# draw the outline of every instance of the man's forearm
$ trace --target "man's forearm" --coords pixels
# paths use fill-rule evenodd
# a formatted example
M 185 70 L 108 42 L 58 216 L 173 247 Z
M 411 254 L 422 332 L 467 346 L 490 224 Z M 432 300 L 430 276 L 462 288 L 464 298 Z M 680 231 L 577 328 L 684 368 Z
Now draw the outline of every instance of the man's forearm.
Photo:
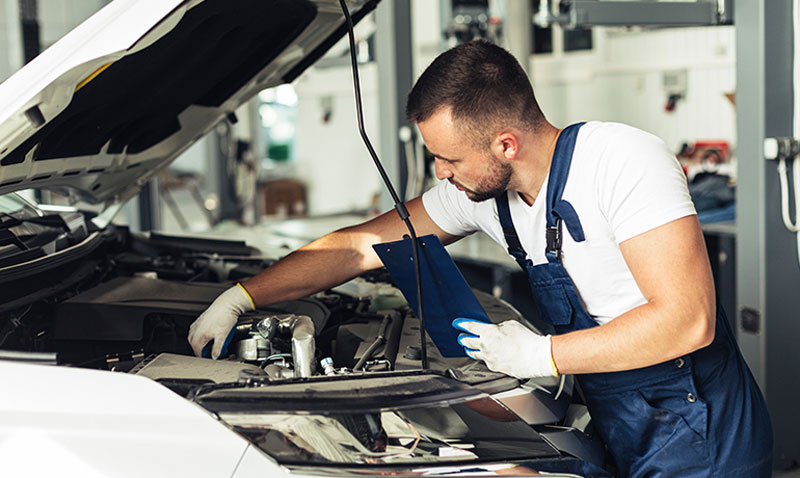
M 553 358 L 559 372 L 565 374 L 608 372 L 634 369 L 656 364 L 685 355 L 708 344 L 714 335 L 714 317 L 709 315 L 713 307 L 696 307 L 694 312 L 677 312 L 671 308 L 649 303 L 633 309 L 604 325 L 552 337 L 552 348 Z
M 290 254 L 256 276 L 242 283 L 258 307 L 303 297 L 345 282 L 368 270 L 382 266 L 380 259 L 372 248 L 372 244 L 400 240 L 407 231 L 405 224 L 397 215 L 393 209 L 367 222 L 331 233 Z M 418 235 L 436 234 L 444 244 L 460 239 L 443 231 L 434 223 L 425 210 L 421 198 L 417 197 L 406 204 Z
M 295 251 L 255 276 L 242 283 L 249 293 L 258 307 L 280 302 L 297 299 L 343 283 L 370 269 L 380 265 L 370 246 L 371 241 L 362 233 L 357 233 L 348 228 L 327 235 Z

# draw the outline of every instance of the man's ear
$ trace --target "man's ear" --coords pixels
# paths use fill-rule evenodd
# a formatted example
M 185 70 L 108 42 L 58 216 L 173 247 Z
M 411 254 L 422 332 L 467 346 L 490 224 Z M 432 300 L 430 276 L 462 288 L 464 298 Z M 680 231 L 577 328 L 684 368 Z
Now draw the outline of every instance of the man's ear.
M 496 136 L 492 144 L 492 149 L 497 157 L 503 157 L 508 160 L 512 160 L 515 159 L 519 151 L 519 139 L 517 135 L 508 131 L 504 131 Z

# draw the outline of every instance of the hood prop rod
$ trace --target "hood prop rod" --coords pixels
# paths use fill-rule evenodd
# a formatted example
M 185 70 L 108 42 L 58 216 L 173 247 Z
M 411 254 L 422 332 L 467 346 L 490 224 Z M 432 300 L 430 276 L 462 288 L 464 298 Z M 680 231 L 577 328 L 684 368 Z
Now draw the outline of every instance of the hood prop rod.
M 418 308 L 420 323 L 420 340 L 421 362 L 422 369 L 427 369 L 428 365 L 423 307 L 421 278 L 419 254 L 419 242 L 405 206 L 398 196 L 367 135 L 364 125 L 358 69 L 356 54 L 356 47 L 352 20 L 348 9 L 345 0 L 339 0 L 347 23 L 350 48 L 350 53 L 354 84 L 358 126 L 360 134 L 393 200 L 395 209 L 408 230 L 412 244 Z

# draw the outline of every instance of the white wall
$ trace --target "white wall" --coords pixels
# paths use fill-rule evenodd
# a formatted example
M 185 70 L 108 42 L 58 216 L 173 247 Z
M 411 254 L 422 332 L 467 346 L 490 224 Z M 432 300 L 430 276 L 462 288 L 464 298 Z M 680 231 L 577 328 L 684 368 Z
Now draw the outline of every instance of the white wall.
M 40 41 L 43 49 L 56 41 L 104 6 L 111 0 L 85 0 L 75 1 L 53 0 L 37 0 L 40 31 Z
M 298 100 L 295 177 L 304 180 L 308 187 L 308 200 L 309 214 L 318 215 L 370 207 L 373 195 L 384 187 L 358 132 L 356 118 L 351 70 L 349 64 L 338 67 L 323 68 L 311 67 L 295 83 Z M 439 2 L 430 0 L 412 0 L 412 22 L 414 74 L 415 79 L 439 53 Z M 373 63 L 359 65 L 366 130 L 376 152 L 380 150 L 377 72 Z M 333 115 L 328 123 L 322 123 L 322 99 L 327 97 L 333 101 Z M 341 43 L 332 50 L 337 52 L 346 51 Z M 356 26 L 357 31 L 366 27 L 363 22 Z
M 74 1 L 52 0 L 37 0 L 40 42 L 41 48 L 45 49 L 109 2 L 107 0 L 86 0 Z M 0 83 L 6 79 L 23 65 L 24 61 L 22 37 L 20 22 L 19 0 L 0 0 Z
M 23 58 L 22 35 L 19 16 L 19 0 L 0 0 L 0 83 L 10 76 L 10 75 L 21 67 L 23 63 Z
M 295 87 L 298 97 L 295 177 L 306 182 L 309 214 L 316 215 L 335 213 L 356 209 L 367 209 L 371 204 L 372 196 L 383 188 L 373 162 L 358 133 L 351 70 L 348 64 L 340 67 L 315 68 L 304 73 L 296 82 Z M 380 152 L 380 141 L 378 127 L 379 117 L 377 91 L 377 71 L 373 63 L 359 65 L 365 126 L 374 149 Z M 331 98 L 332 114 L 328 122 L 324 124 L 322 102 L 324 97 Z
M 441 36 L 441 27 L 439 2 L 445 0 L 411 0 L 412 36 L 412 46 L 413 50 L 412 59 L 414 71 L 415 80 L 440 52 Z
M 537 97 L 544 112 L 555 125 L 564 126 L 573 122 L 593 119 L 625 122 L 660 136 L 672 150 L 677 151 L 683 142 L 701 139 L 721 139 L 735 142 L 735 109 L 723 94 L 735 91 L 735 36 L 733 27 L 723 26 L 632 32 L 625 32 L 601 29 L 595 32 L 595 49 L 592 53 L 534 56 L 531 62 L 532 79 Z M 667 95 L 662 83 L 664 71 L 686 71 L 687 85 L 686 95 L 671 114 L 665 111 Z

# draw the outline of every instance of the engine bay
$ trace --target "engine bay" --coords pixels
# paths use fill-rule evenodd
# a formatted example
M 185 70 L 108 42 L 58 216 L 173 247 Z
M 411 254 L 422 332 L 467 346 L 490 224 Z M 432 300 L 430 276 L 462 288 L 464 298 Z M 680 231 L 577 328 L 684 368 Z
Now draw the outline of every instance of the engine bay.
M 97 242 L 87 251 L 70 258 L 70 250 L 60 251 L 63 263 L 19 277 L 16 270 L 12 287 L 3 288 L 7 299 L 0 308 L 0 350 L 50 354 L 53 361 L 63 365 L 119 371 L 141 371 L 145 362 L 152 371 L 158 354 L 195 359 L 187 340 L 189 326 L 223 290 L 269 266 L 272 261 L 255 255 L 243 242 L 131 233 L 126 227 L 110 227 L 88 235 Z M 241 317 L 225 356 L 216 362 L 234 362 L 272 378 L 306 377 L 351 372 L 410 370 L 420 368 L 419 322 L 386 271 L 375 269 L 339 287 L 304 298 L 261 308 Z M 442 358 L 429 340 L 430 369 L 440 370 L 455 369 L 469 365 L 475 370 L 483 367 L 466 358 Z M 488 294 L 476 293 L 493 320 L 501 321 L 519 317 L 514 309 Z M 199 378 L 189 370 L 179 371 L 173 363 L 172 377 Z M 204 360 L 206 372 L 214 376 L 212 361 Z M 224 379 L 236 381 L 238 372 Z

